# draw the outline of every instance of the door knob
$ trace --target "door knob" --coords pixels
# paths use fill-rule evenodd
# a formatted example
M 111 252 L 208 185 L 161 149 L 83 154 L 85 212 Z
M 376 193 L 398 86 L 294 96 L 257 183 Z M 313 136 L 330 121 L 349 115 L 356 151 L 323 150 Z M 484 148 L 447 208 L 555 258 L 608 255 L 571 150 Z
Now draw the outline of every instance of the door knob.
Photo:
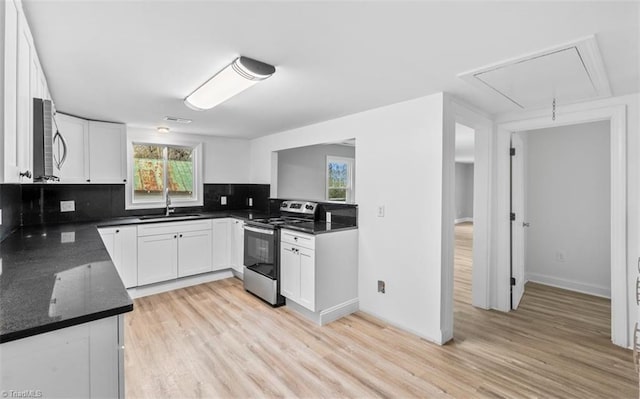
M 530 223 L 528 222 L 523 222 L 522 225 L 524 227 L 530 227 Z

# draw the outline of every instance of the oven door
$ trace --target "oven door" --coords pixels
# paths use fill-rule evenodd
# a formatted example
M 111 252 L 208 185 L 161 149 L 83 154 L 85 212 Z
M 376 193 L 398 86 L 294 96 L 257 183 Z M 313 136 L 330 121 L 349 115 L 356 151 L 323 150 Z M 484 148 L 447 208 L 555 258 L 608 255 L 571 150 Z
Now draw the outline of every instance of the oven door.
M 244 225 L 244 265 L 250 270 L 272 279 L 276 279 L 276 264 L 277 260 L 276 247 L 277 235 L 275 229 L 265 229 L 249 225 Z

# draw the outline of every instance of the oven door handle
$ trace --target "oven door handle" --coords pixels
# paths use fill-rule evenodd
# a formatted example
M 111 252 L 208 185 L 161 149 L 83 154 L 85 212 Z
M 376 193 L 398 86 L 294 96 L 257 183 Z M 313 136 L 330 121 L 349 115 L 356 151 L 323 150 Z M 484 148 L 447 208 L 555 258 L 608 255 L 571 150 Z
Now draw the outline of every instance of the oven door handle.
M 274 230 L 265 229 L 257 228 L 245 225 L 244 228 L 245 230 L 261 234 L 273 235 L 274 234 Z

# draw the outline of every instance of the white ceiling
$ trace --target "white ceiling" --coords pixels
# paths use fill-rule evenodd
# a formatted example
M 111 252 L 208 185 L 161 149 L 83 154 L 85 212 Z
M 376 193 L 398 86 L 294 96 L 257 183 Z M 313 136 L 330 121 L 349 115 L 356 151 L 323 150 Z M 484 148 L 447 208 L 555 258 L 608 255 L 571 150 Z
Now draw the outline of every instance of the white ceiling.
M 455 162 L 468 163 L 474 163 L 475 130 L 467 126 L 457 123 L 455 125 Z
M 368 1 L 346 2 L 328 1 L 306 2 L 274 1 L 112 1 L 24 0 L 24 6 L 57 109 L 65 112 L 94 119 L 125 122 L 135 126 L 154 127 L 167 124 L 175 131 L 234 137 L 256 137 L 442 91 L 448 92 L 491 114 L 513 111 L 518 108 L 499 94 L 477 89 L 456 76 L 463 72 L 540 50 L 595 33 L 614 96 L 640 91 L 639 2 L 426 2 Z M 183 98 L 240 54 L 277 66 L 276 75 L 209 111 L 199 112 L 184 107 Z M 166 115 L 194 119 L 191 125 L 172 124 L 161 120 Z

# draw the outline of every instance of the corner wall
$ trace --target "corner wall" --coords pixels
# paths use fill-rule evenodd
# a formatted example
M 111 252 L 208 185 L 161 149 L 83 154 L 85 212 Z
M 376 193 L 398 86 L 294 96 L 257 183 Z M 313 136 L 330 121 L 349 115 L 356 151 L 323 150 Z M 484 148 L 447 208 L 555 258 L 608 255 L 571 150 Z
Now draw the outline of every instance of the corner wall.
M 434 95 L 387 106 L 292 130 L 251 140 L 251 178 L 254 183 L 272 183 L 272 152 L 295 147 L 356 138 L 356 167 L 359 214 L 359 291 L 360 309 L 399 327 L 439 344 L 447 339 L 441 321 L 442 232 L 444 93 Z M 386 281 L 386 294 L 377 293 L 377 280 Z M 385 206 L 385 217 L 377 217 L 378 206 Z

